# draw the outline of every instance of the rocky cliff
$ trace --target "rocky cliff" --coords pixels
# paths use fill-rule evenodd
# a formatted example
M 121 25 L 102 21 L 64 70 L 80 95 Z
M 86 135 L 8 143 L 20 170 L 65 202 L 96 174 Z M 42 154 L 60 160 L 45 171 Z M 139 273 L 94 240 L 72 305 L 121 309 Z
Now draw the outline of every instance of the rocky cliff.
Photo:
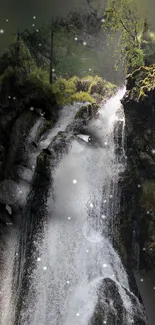
M 141 67 L 127 77 L 126 93 L 122 101 L 124 107 L 126 126 L 125 125 L 126 143 L 126 152 L 127 164 L 124 179 L 119 182 L 122 189 L 121 208 L 121 235 L 127 252 L 124 256 L 127 264 L 147 270 L 155 268 L 155 217 L 154 213 L 155 203 L 155 114 L 155 66 L 148 67 Z

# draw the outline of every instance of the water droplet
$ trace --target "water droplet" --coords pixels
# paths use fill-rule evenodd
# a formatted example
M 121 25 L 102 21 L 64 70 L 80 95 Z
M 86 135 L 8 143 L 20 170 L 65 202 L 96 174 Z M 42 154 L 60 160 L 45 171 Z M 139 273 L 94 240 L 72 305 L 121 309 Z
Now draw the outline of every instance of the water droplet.
M 88 252 L 89 252 L 88 248 L 87 251 Z
M 140 281 L 143 282 L 145 280 L 141 278 Z
M 103 144 L 106 146 L 109 144 L 106 142 Z
M 36 16 L 33 16 L 33 19 L 36 19 Z
M 68 221 L 69 220 L 72 218 L 68 217 Z
M 110 198 L 114 197 L 112 196 L 114 195 L 110 195 Z
M 107 266 L 107 264 L 103 264 L 103 267 L 106 268 Z
M 34 107 L 30 107 L 30 110 L 33 111 L 34 109 Z
M 45 266 L 44 265 L 43 270 L 47 270 L 47 267 Z
M 37 261 L 41 261 L 41 258 L 39 257 L 38 256 Z
M 88 44 L 84 41 L 83 44 L 85 46 Z
M 103 220 L 104 219 L 107 217 L 104 215 L 101 216 Z
M 78 313 L 75 315 L 79 316 L 81 314 Z
M 71 283 L 69 282 L 71 281 L 67 281 L 67 284 Z
M 102 201 L 105 203 L 108 201 L 106 200 Z
M 2 29 L 0 29 L 0 34 L 3 34 L 4 32 L 4 30 Z
M 136 186 L 139 188 L 142 186 L 139 184 Z
M 155 149 L 153 149 L 152 152 L 152 154 L 155 154 Z
M 76 42 L 78 39 L 77 37 L 74 38 Z
M 6 23 L 7 22 L 10 20 L 6 19 Z
M 90 206 L 92 208 L 95 206 L 91 203 Z
M 77 180 L 75 178 L 73 181 L 73 184 L 77 184 Z

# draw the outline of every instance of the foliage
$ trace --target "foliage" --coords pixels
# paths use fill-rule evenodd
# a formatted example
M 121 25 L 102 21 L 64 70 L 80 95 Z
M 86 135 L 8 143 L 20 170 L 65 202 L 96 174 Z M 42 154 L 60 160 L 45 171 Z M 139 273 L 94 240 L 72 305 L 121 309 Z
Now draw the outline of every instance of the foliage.
M 134 71 L 133 73 L 128 75 L 127 78 L 127 89 L 130 90 L 130 96 L 136 101 L 143 100 L 148 94 L 150 92 L 155 89 L 155 65 L 151 65 L 153 66 L 145 67 L 147 66 L 142 66 Z
M 75 75 L 82 77 L 88 72 L 90 67 L 94 66 L 96 59 L 96 54 L 93 48 L 83 45 L 83 42 L 75 41 L 75 36 L 73 31 L 75 26 L 70 27 L 70 28 L 66 25 L 62 26 L 58 23 L 54 25 L 54 36 L 53 59 L 53 67 L 56 71 L 57 76 L 61 76 L 66 78 Z M 51 57 L 51 24 L 48 24 L 41 27 L 38 32 L 34 31 L 30 33 L 29 31 L 21 36 L 26 45 L 29 49 L 38 66 L 44 67 L 45 69 L 49 71 L 49 65 Z
M 113 95 L 116 89 L 115 85 L 105 80 L 98 76 L 93 77 L 88 75 L 87 77 L 81 78 L 81 79 L 75 76 L 69 79 L 59 78 L 55 81 L 52 87 L 53 87 L 53 91 L 59 104 L 66 104 L 70 103 L 74 101 L 89 102 L 96 102 L 95 98 L 93 98 L 93 94 L 95 93 L 99 95 L 103 95 L 101 97 L 102 100 L 104 96 L 108 97 L 112 95 Z
M 51 29 L 51 23 L 46 25 L 41 26 L 38 30 L 33 29 L 33 31 L 25 30 L 22 34 L 22 38 L 24 42 L 29 49 L 32 56 L 36 60 L 37 65 L 50 72 L 51 50 L 51 30 L 54 30 L 52 57 L 52 66 L 57 77 L 68 78 L 74 75 L 76 75 L 81 78 L 86 76 L 88 73 L 94 76 L 98 74 L 112 82 L 118 82 L 124 80 L 124 76 L 122 72 L 122 69 L 116 72 L 114 68 L 115 64 L 115 59 L 113 55 L 114 49 L 114 44 L 112 43 L 107 46 L 107 34 L 102 32 L 102 24 L 101 19 L 98 19 L 94 13 L 83 12 L 77 13 L 71 12 L 67 18 L 63 18 L 60 22 L 60 16 L 53 22 L 53 26 Z M 86 42 L 84 46 L 84 41 Z
M 95 103 L 95 100 L 91 97 L 89 93 L 80 91 L 81 92 L 76 93 L 71 96 L 71 99 L 74 103 L 74 101 L 81 102 L 90 102 Z
M 42 69 L 37 67 L 34 62 L 34 61 L 29 54 L 29 62 L 31 62 L 31 66 L 29 65 L 27 55 L 27 50 L 21 41 L 20 46 L 18 41 L 12 44 L 7 52 L 2 56 L 2 60 L 0 62 L 1 73 L 0 78 L 0 107 L 18 108 L 20 109 L 32 106 L 37 108 L 41 108 L 43 112 L 45 112 L 46 116 L 50 118 L 52 113 L 51 108 L 56 104 L 51 85 L 48 80 L 48 76 L 47 72 Z M 16 47 L 18 50 L 18 63 L 16 60 Z M 16 100 L 12 100 L 13 97 Z
M 35 62 L 30 53 L 30 52 L 26 46 L 25 46 L 23 41 L 21 39 L 18 43 L 18 41 L 14 41 L 10 46 L 8 51 L 3 54 L 0 59 L 0 75 L 4 73 L 5 70 L 9 67 L 10 67 L 14 68 L 18 66 L 21 68 L 27 73 L 34 69 L 36 66 Z M 17 56 L 19 60 L 17 62 Z
M 112 38 L 116 37 L 117 33 L 121 34 L 120 35 L 120 39 L 117 47 L 116 48 L 115 55 L 119 57 L 118 65 L 120 62 L 126 72 L 132 71 L 140 66 L 144 63 L 143 56 L 143 51 L 141 51 L 141 45 L 139 35 L 143 30 L 144 26 L 144 20 L 140 13 L 137 5 L 136 0 L 108 0 L 108 4 L 105 16 L 106 20 L 103 26 L 104 31 L 110 31 L 110 37 Z
M 141 48 L 143 49 L 145 65 L 147 65 L 147 66 L 152 64 L 155 63 L 155 33 L 149 30 L 149 28 L 145 29 L 142 35 L 141 40 Z
M 113 84 L 109 82 L 108 82 L 102 78 L 98 76 L 95 76 L 94 80 L 93 81 L 90 85 L 89 89 L 89 93 L 92 94 L 96 93 L 102 95 L 104 98 L 104 96 L 108 97 L 113 95 L 116 89 L 116 86 Z

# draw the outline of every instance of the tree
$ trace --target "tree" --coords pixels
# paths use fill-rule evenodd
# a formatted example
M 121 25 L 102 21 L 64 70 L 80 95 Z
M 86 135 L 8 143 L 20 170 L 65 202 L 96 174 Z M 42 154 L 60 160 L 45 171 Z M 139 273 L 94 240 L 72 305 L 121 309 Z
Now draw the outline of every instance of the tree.
M 118 45 L 116 48 L 116 54 L 119 58 L 117 65 L 121 63 L 125 71 L 125 72 L 129 72 L 134 69 L 138 67 L 144 63 L 143 52 L 141 48 L 141 40 L 139 36 L 143 30 L 144 26 L 144 22 L 145 20 L 140 13 L 139 9 L 137 5 L 136 0 L 108 0 L 107 7 L 105 14 L 105 21 L 103 25 L 104 31 L 108 31 L 110 35 L 110 38 L 114 38 L 119 32 L 119 40 Z
M 53 70 L 57 69 L 56 70 L 57 74 L 64 76 L 67 74 L 70 76 L 76 74 L 80 76 L 80 74 L 84 74 L 85 69 L 87 74 L 89 70 L 94 64 L 96 60 L 96 54 L 94 50 L 96 47 L 96 33 L 93 37 L 88 30 L 88 26 L 84 28 L 85 21 L 84 17 L 76 13 L 70 13 L 66 19 L 53 21 L 49 24 L 43 26 L 38 30 L 34 30 L 31 32 L 27 30 L 24 31 L 21 36 L 24 42 L 29 49 L 38 66 L 43 67 L 49 71 L 49 77 L 51 84 L 53 77 Z M 101 21 L 100 23 L 100 31 L 101 29 Z M 87 42 L 84 41 L 87 39 Z M 104 45 L 106 44 L 102 42 Z M 102 47 L 101 50 L 102 53 Z

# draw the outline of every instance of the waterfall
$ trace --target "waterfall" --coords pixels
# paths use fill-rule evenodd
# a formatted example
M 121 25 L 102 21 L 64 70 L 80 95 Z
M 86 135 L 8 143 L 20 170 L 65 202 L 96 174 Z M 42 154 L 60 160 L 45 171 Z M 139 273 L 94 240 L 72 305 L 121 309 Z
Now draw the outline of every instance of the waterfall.
M 31 285 L 24 303 L 24 307 L 21 311 L 20 322 L 14 325 L 91 325 L 94 312 L 98 302 L 98 293 L 102 284 L 107 279 L 113 283 L 117 289 L 122 301 L 124 313 L 122 325 L 134 324 L 134 310 L 131 297 L 133 295 L 130 291 L 127 274 L 118 255 L 113 246 L 113 238 L 116 233 L 115 229 L 119 216 L 119 198 L 118 185 L 119 175 L 125 169 L 124 156 L 124 116 L 120 101 L 126 89 L 121 89 L 113 97 L 100 107 L 98 117 L 88 124 L 88 135 L 80 134 L 74 136 L 67 154 L 66 152 L 51 172 L 53 180 L 47 204 L 48 208 L 48 218 L 42 229 L 42 240 L 35 243 L 37 248 L 36 265 L 31 275 Z M 73 120 L 79 104 L 68 109 L 75 111 L 70 116 L 63 114 L 55 128 L 42 143 L 42 147 L 50 143 L 59 130 L 64 131 Z M 122 131 L 120 157 L 117 156 L 114 132 L 115 123 L 120 122 Z M 104 309 L 104 317 L 102 324 L 115 324 L 108 323 L 109 303 L 115 314 L 117 314 L 115 305 L 111 298 L 107 306 L 106 297 L 102 297 Z M 92 138 L 98 139 L 95 146 L 88 141 L 90 133 Z M 137 299 L 139 314 L 141 307 Z

